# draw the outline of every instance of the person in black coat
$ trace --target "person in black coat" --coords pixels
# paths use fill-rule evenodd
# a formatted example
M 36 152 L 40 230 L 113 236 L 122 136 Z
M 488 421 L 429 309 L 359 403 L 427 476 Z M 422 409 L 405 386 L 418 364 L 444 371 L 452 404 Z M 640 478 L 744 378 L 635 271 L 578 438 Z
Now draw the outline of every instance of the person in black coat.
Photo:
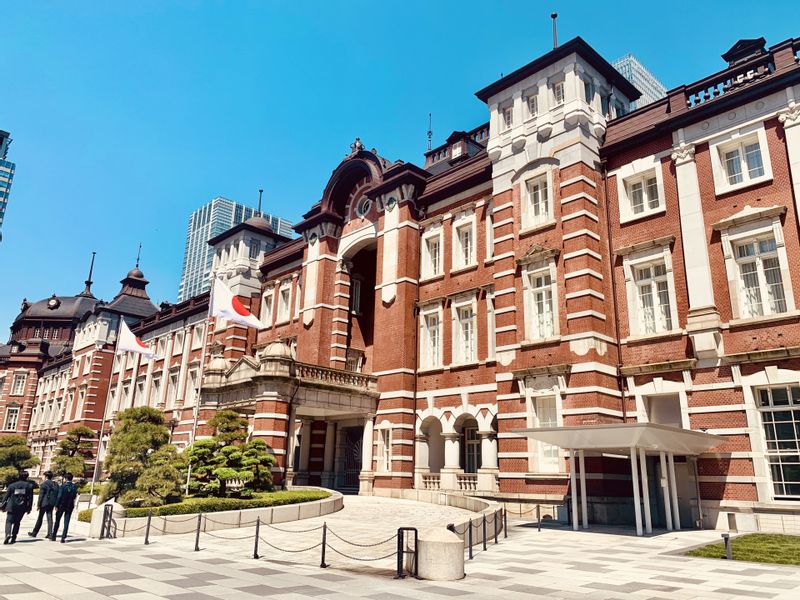
M 45 477 L 45 481 L 41 483 L 37 506 L 38 510 L 38 516 L 34 528 L 27 534 L 31 537 L 36 537 L 42 525 L 45 515 L 47 520 L 47 531 L 46 538 L 52 537 L 53 523 L 52 514 L 56 504 L 59 489 L 59 485 L 53 481 L 53 474 L 50 470 L 44 473 Z
M 2 503 L 3 510 L 7 512 L 4 544 L 11 544 L 15 543 L 19 530 L 21 520 L 25 513 L 31 513 L 33 502 L 33 485 L 28 479 L 28 473 L 24 471 L 20 473 L 19 480 L 9 485 Z
M 78 492 L 77 487 L 72 481 L 73 477 L 72 473 L 66 473 L 65 477 L 66 482 L 61 485 L 58 491 L 56 502 L 56 518 L 52 533 L 49 539 L 55 542 L 62 517 L 64 520 L 64 527 L 61 539 L 61 543 L 65 543 L 71 516 L 74 509 Z

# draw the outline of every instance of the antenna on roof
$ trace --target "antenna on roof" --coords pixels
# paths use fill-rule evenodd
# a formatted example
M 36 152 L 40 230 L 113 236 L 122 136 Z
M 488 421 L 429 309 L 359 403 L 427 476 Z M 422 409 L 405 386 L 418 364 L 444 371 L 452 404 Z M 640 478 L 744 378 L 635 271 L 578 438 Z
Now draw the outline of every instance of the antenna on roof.
M 140 241 L 138 248 L 136 262 L 135 268 L 139 268 L 140 258 L 142 245 Z
M 554 49 L 558 47 L 557 38 L 557 22 L 558 12 L 552 12 L 551 14 L 553 34 L 553 47 Z
M 429 113 L 429 127 L 427 133 L 428 146 L 428 150 L 429 152 L 432 148 L 432 115 L 433 114 Z
M 258 213 L 260 217 L 262 213 L 261 211 L 262 203 L 262 199 L 263 189 L 259 189 L 258 211 Z
M 93 283 L 92 278 L 94 261 L 95 261 L 96 252 L 93 250 L 90 266 L 89 273 L 86 281 L 85 282 L 85 288 L 81 295 L 84 296 L 92 297 L 91 290 L 91 286 Z

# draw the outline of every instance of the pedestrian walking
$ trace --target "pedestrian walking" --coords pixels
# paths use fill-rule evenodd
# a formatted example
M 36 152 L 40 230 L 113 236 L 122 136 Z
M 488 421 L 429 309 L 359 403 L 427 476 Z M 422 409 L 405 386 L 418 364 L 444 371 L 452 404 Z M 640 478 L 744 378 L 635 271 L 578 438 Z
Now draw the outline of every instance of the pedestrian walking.
M 35 538 L 38 534 L 43 522 L 44 517 L 46 517 L 47 523 L 47 529 L 46 538 L 51 537 L 53 529 L 53 518 L 52 514 L 55 507 L 58 495 L 59 485 L 53 479 L 53 474 L 50 470 L 45 472 L 45 481 L 41 483 L 37 506 L 38 514 L 35 525 L 28 535 Z
M 21 520 L 24 514 L 31 512 L 33 503 L 33 485 L 28 479 L 28 473 L 24 471 L 20 473 L 18 481 L 10 484 L 6 490 L 6 493 L 2 502 L 2 509 L 7 512 L 6 520 L 4 544 L 11 544 L 15 543 L 19 530 Z
M 56 518 L 52 533 L 49 539 L 55 541 L 62 518 L 64 521 L 63 531 L 61 537 L 61 543 L 65 543 L 71 516 L 74 509 L 78 490 L 76 485 L 72 481 L 74 476 L 70 473 L 66 473 L 65 477 L 66 482 L 61 485 L 58 491 L 56 502 Z

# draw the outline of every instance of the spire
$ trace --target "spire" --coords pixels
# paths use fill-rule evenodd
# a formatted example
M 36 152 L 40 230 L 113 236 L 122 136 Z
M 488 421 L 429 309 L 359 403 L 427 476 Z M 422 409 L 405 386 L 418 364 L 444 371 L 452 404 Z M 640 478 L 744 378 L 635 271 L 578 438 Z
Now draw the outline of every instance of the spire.
M 263 189 L 259 189 L 258 211 L 258 215 L 261 216 L 262 214 L 262 201 Z
M 139 267 L 141 251 L 142 245 L 140 241 L 138 248 L 136 262 L 135 266 L 138 270 Z
M 557 21 L 558 13 L 556 12 L 551 13 L 553 36 L 553 47 L 554 49 L 558 47 L 557 38 Z
M 427 148 L 429 152 L 432 148 L 432 113 L 429 113 L 429 125 L 427 133 Z
M 79 295 L 84 297 L 95 298 L 91 292 L 91 287 L 93 283 L 92 278 L 94 261 L 95 261 L 96 252 L 93 250 L 88 277 L 85 281 L 85 289 Z

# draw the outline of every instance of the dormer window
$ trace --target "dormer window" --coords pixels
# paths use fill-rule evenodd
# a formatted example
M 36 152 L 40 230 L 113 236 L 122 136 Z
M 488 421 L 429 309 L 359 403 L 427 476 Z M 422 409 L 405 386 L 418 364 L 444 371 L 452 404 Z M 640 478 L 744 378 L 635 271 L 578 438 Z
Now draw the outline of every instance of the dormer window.
M 513 125 L 513 106 L 507 106 L 501 109 L 501 131 L 506 131 L 510 130 Z
M 529 117 L 536 117 L 538 114 L 538 95 L 532 94 L 527 97 L 527 108 Z
M 554 100 L 556 106 L 560 106 L 564 104 L 565 100 L 565 85 L 563 81 L 558 82 L 554 83 L 553 88 Z
M 253 238 L 251 241 L 249 251 L 249 255 L 251 259 L 257 259 L 261 252 L 261 241 L 257 239 Z
M 455 159 L 463 154 L 463 144 L 461 143 L 456 143 L 458 144 L 454 144 L 451 148 L 451 158 Z

